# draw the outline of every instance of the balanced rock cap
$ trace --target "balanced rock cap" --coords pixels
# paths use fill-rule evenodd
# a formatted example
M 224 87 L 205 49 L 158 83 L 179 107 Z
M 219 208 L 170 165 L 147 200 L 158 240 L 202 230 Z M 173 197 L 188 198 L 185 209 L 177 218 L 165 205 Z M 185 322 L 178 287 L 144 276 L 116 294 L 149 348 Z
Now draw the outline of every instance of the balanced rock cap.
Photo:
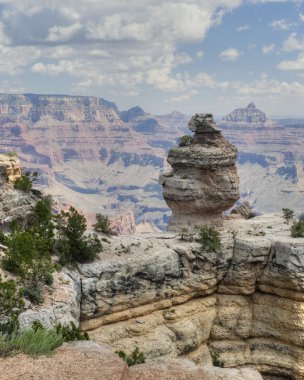
M 198 114 L 197 112 L 191 119 L 188 124 L 189 129 L 193 132 L 196 133 L 216 133 L 221 132 L 219 128 L 217 127 L 215 121 L 214 123 L 213 115 L 208 113 L 202 113 Z

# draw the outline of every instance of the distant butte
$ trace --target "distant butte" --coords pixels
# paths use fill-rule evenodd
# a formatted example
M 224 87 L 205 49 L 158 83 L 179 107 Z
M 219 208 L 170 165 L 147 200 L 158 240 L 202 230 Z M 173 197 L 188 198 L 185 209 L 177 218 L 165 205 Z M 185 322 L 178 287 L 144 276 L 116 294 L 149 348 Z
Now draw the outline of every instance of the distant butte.
M 272 126 L 273 122 L 267 118 L 266 114 L 256 107 L 252 101 L 246 108 L 239 108 L 230 113 L 223 118 L 220 123 L 223 124 L 240 124 L 238 123 L 245 124 L 250 124 L 250 126 L 254 125 L 259 126 Z

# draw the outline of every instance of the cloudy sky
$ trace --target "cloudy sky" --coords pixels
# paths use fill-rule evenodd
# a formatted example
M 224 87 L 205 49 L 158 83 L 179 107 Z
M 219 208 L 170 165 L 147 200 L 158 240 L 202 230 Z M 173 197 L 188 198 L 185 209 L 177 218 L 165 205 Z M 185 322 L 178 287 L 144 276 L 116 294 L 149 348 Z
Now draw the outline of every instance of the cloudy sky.
M 221 115 L 253 101 L 270 115 L 292 115 L 304 116 L 304 1 L 247 0 L 44 0 L 0 0 L 0 91 L 16 93 L 51 93 L 98 96 L 116 102 L 121 110 L 138 104 L 149 112 L 160 114 L 178 110 L 187 113 L 203 111 Z

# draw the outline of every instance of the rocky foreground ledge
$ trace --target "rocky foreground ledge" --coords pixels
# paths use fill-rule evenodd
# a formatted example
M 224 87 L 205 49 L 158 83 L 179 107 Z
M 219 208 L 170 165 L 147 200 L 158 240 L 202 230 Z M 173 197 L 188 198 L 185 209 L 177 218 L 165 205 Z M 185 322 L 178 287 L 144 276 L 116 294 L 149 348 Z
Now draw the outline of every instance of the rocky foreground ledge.
M 29 380 L 82 380 L 86 379 L 93 380 L 153 380 L 157 379 L 168 380 L 254 380 L 262 380 L 262 377 L 255 371 L 251 369 L 224 369 L 213 367 L 199 367 L 187 360 L 181 361 L 172 360 L 164 362 L 165 361 L 150 362 L 146 364 L 137 365 L 129 368 L 117 355 L 112 352 L 111 347 L 91 341 L 83 341 L 74 343 L 67 344 L 56 350 L 55 354 L 51 357 L 47 357 L 31 358 L 24 355 L 20 355 L 6 359 L 0 359 L 0 365 L 1 369 L 0 376 L 0 380 L 14 380 L 18 379 Z
M 304 239 L 290 237 L 289 228 L 279 215 L 266 215 L 245 221 L 236 219 L 226 220 L 221 231 L 222 247 L 218 253 L 203 252 L 198 243 L 180 241 L 179 234 L 168 233 L 143 236 L 118 236 L 104 242 L 105 250 L 97 261 L 79 266 L 79 277 L 74 274 L 61 286 L 66 288 L 68 301 L 52 299 L 50 304 L 26 311 L 21 316 L 22 322 L 41 318 L 46 325 L 64 321 L 70 306 L 74 311 L 69 314 L 77 317 L 77 304 L 81 315 L 81 326 L 96 341 L 108 344 L 115 350 L 131 351 L 137 346 L 144 352 L 148 360 L 189 359 L 199 365 L 218 365 L 235 368 L 251 367 L 262 373 L 264 379 L 304 379 Z M 229 378 L 251 379 L 239 371 L 237 376 Z M 154 378 L 171 379 L 170 375 L 162 377 L 157 373 Z M 159 364 L 158 371 L 162 368 L 163 364 Z M 77 289 L 81 289 L 80 298 Z M 48 311 L 51 318 L 47 319 Z

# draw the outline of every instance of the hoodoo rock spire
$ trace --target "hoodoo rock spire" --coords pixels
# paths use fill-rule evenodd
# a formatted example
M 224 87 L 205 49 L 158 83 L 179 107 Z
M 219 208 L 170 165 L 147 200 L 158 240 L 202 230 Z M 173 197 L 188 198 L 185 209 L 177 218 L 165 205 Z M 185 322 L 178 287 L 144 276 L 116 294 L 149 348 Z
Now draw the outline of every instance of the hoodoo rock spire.
M 172 215 L 169 226 L 169 230 L 176 230 L 183 226 L 193 226 L 199 224 L 221 224 L 223 212 L 231 207 L 239 198 L 239 180 L 236 167 L 237 153 L 237 148 L 224 139 L 211 114 L 194 114 L 188 125 L 194 134 L 191 145 L 175 147 L 170 150 L 167 159 L 172 168 L 172 172 L 163 174 L 160 179 L 163 189 L 164 199 L 172 211 Z

